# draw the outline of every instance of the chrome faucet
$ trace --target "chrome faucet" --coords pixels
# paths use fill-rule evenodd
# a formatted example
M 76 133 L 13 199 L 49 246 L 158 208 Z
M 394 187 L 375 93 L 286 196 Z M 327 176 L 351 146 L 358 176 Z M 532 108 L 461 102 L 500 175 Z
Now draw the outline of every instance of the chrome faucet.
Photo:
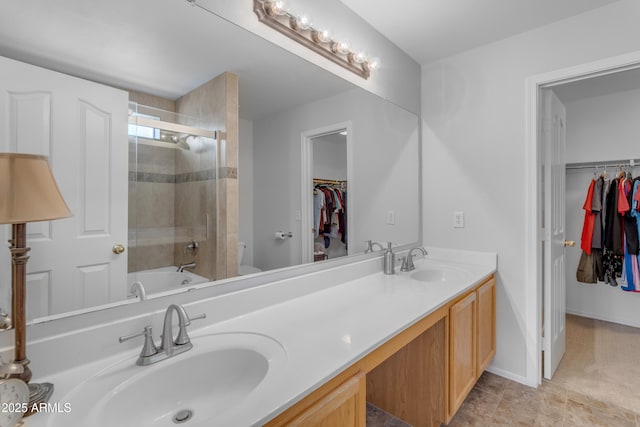
M 196 267 L 196 263 L 197 262 L 193 261 L 192 262 L 180 264 L 178 267 L 177 272 L 183 272 L 185 268 L 186 269 L 189 268 L 194 268 Z
M 174 351 L 178 354 L 193 348 L 185 328 L 190 325 L 190 320 L 185 310 L 181 305 L 171 304 L 165 313 L 162 337 L 162 344 L 159 351 L 164 351 L 168 357 L 173 356 Z M 179 331 L 175 341 L 173 338 L 173 330 L 172 326 L 173 310 L 178 315 Z
M 417 250 L 421 251 L 424 256 L 428 255 L 427 251 L 422 247 L 417 247 L 410 249 L 407 255 L 403 258 L 403 262 L 401 267 L 400 270 L 403 271 L 411 271 L 415 269 L 415 267 L 413 261 L 413 253 L 416 249 Z
M 130 291 L 131 293 L 135 298 L 136 296 L 142 301 L 146 300 L 146 292 L 143 284 L 141 281 L 137 281 L 131 286 Z
M 380 251 L 384 250 L 383 246 L 379 242 L 375 242 L 371 240 L 367 240 L 365 243 L 367 244 L 367 246 L 364 251 L 365 254 L 368 253 L 375 251 L 373 247 L 376 245 L 379 247 Z
M 193 346 L 187 333 L 186 327 L 190 325 L 192 320 L 207 318 L 205 313 L 201 314 L 190 319 L 185 310 L 181 305 L 172 304 L 166 309 L 163 325 L 163 332 L 161 338 L 161 346 L 158 348 L 154 343 L 151 326 L 146 326 L 141 333 L 120 337 L 118 342 L 122 343 L 136 337 L 144 336 L 145 340 L 136 364 L 142 366 L 146 366 L 174 356 L 190 350 Z M 172 323 L 174 311 L 178 314 L 179 331 L 175 341 L 173 338 L 173 332 Z

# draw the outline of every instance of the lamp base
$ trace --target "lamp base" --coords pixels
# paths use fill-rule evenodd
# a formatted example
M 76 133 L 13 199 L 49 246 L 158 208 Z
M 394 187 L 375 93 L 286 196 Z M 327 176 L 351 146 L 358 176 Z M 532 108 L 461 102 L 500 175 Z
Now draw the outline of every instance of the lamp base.
M 24 417 L 34 414 L 40 411 L 40 405 L 48 402 L 54 390 L 53 384 L 49 383 L 28 383 L 29 388 L 30 396 L 27 413 L 25 411 Z

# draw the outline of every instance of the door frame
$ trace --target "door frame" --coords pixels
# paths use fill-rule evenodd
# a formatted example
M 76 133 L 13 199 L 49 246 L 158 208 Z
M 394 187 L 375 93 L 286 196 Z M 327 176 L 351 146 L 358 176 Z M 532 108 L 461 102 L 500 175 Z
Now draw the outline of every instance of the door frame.
M 543 236 L 541 228 L 541 148 L 542 140 L 541 123 L 542 119 L 541 100 L 541 90 L 566 83 L 633 69 L 640 68 L 640 51 L 629 53 L 533 76 L 526 79 L 525 113 L 526 153 L 526 184 L 525 223 L 527 224 L 525 240 L 525 264 L 526 307 L 525 314 L 527 385 L 538 386 L 542 380 L 542 323 L 542 252 Z
M 354 190 L 353 175 L 353 143 L 354 139 L 353 132 L 353 126 L 351 121 L 346 121 L 302 132 L 301 137 L 301 229 L 301 247 L 302 263 L 311 263 L 314 261 L 313 254 L 313 239 L 310 233 L 313 223 L 313 202 L 311 186 L 306 184 L 312 182 L 313 178 L 313 139 L 321 136 L 335 133 L 343 130 L 347 130 L 346 141 L 347 165 L 347 194 Z M 353 211 L 353 204 L 347 200 L 347 225 L 352 224 L 352 219 L 355 217 Z M 348 233 L 347 238 L 347 248 L 353 248 L 351 239 L 352 233 Z

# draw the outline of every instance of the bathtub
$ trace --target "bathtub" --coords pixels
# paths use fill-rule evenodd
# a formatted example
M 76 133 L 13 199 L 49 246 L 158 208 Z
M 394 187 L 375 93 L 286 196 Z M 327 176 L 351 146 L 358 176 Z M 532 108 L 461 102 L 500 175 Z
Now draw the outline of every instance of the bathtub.
M 205 277 L 186 271 L 178 272 L 175 266 L 165 267 L 134 272 L 127 275 L 127 298 L 134 298 L 138 297 L 143 300 L 153 295 L 181 289 L 188 286 L 209 282 L 210 280 Z M 134 285 L 137 281 L 142 285 Z

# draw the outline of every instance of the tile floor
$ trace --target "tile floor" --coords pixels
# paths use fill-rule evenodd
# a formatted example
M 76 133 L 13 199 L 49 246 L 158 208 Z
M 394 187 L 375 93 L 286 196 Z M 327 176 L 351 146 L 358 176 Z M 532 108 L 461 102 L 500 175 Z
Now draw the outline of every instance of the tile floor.
M 471 426 L 487 427 L 492 426 L 527 426 L 581 427 L 592 426 L 615 427 L 640 427 L 640 329 L 574 316 L 567 316 L 567 352 L 552 380 L 543 382 L 541 386 L 535 389 L 486 372 L 482 376 L 450 423 L 448 427 Z
M 366 423 L 366 427 L 412 427 L 402 420 L 369 403 L 367 401 Z

